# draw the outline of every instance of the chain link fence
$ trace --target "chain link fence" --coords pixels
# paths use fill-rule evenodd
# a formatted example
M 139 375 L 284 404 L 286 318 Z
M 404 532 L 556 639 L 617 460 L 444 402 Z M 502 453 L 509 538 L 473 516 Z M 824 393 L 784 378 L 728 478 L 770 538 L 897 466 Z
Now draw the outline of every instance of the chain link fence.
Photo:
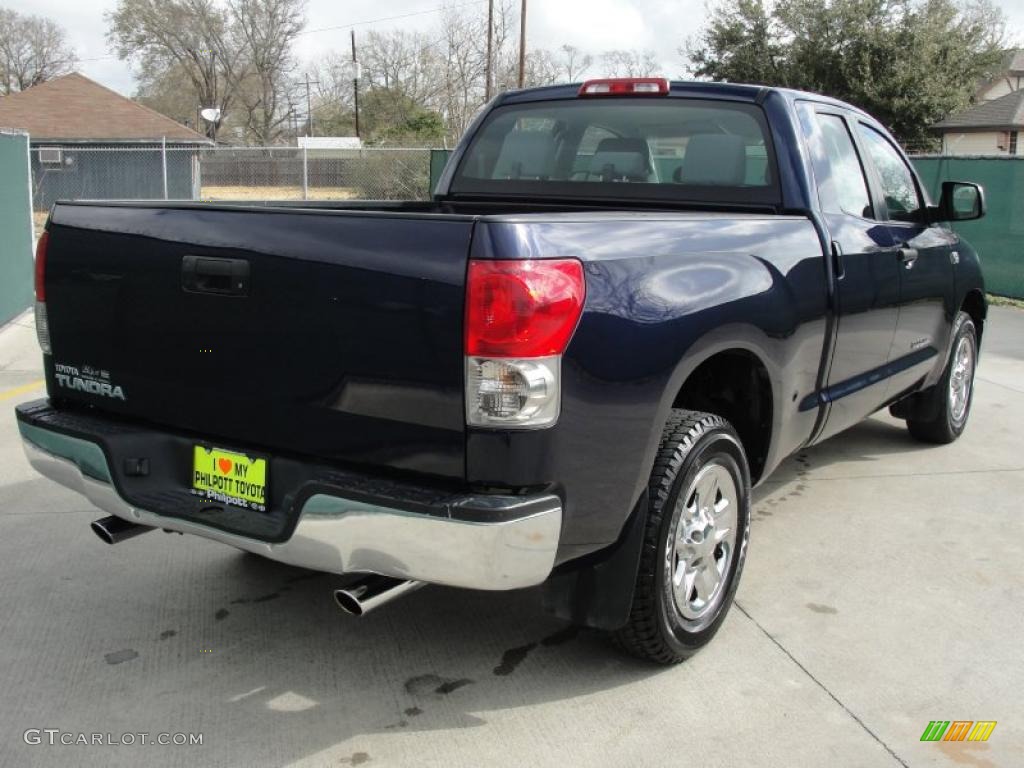
M 31 150 L 33 210 L 43 217 L 57 199 L 262 200 L 428 199 L 431 188 L 431 150 L 427 148 L 311 149 L 288 147 L 209 147 L 159 144 L 148 146 L 36 146 Z

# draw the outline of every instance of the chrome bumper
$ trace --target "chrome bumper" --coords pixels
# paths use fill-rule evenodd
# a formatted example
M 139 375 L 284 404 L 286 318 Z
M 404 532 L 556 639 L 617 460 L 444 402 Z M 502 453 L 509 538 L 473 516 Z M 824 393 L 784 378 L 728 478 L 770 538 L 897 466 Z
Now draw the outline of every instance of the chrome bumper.
M 466 496 L 466 507 L 494 509 L 494 522 L 419 514 L 325 494 L 311 495 L 302 507 L 293 533 L 285 542 L 269 543 L 134 507 L 117 493 L 103 449 L 91 441 L 19 422 L 24 450 L 31 465 L 43 475 L 86 497 L 96 507 L 130 522 L 200 536 L 291 565 L 333 573 L 361 572 L 481 590 L 506 590 L 536 585 L 546 580 L 554 564 L 563 514 L 559 498 L 553 495 L 527 497 L 488 495 Z

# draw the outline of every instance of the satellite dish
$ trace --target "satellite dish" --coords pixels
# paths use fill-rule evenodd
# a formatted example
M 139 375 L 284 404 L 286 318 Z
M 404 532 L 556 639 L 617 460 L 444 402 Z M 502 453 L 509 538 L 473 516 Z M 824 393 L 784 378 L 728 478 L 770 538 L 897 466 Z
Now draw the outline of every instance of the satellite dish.
M 205 108 L 200 111 L 200 114 L 203 119 L 208 122 L 215 123 L 219 121 L 221 114 L 221 110 L 218 108 Z

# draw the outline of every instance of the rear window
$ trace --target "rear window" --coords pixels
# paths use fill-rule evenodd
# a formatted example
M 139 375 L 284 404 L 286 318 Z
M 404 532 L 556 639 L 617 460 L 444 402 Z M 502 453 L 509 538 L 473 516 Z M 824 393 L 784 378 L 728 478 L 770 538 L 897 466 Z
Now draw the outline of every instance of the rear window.
M 558 198 L 594 198 L 766 204 L 779 203 L 775 162 L 764 116 L 760 108 L 749 104 L 693 99 L 636 97 L 619 99 L 582 99 L 509 105 L 498 108 L 487 117 L 462 158 L 449 190 L 453 194 L 480 195 L 519 195 Z

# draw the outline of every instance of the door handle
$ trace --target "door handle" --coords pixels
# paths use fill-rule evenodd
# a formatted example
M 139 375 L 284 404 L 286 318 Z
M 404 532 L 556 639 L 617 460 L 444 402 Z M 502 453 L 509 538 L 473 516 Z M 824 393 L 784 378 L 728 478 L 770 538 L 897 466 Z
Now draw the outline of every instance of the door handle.
M 833 240 L 831 243 L 831 250 L 833 262 L 833 272 L 836 280 L 841 280 L 845 275 L 845 269 L 842 257 L 842 249 L 839 243 Z
M 248 260 L 187 255 L 182 258 L 182 289 L 188 292 L 240 297 L 247 296 L 249 292 L 250 274 L 250 265 Z

